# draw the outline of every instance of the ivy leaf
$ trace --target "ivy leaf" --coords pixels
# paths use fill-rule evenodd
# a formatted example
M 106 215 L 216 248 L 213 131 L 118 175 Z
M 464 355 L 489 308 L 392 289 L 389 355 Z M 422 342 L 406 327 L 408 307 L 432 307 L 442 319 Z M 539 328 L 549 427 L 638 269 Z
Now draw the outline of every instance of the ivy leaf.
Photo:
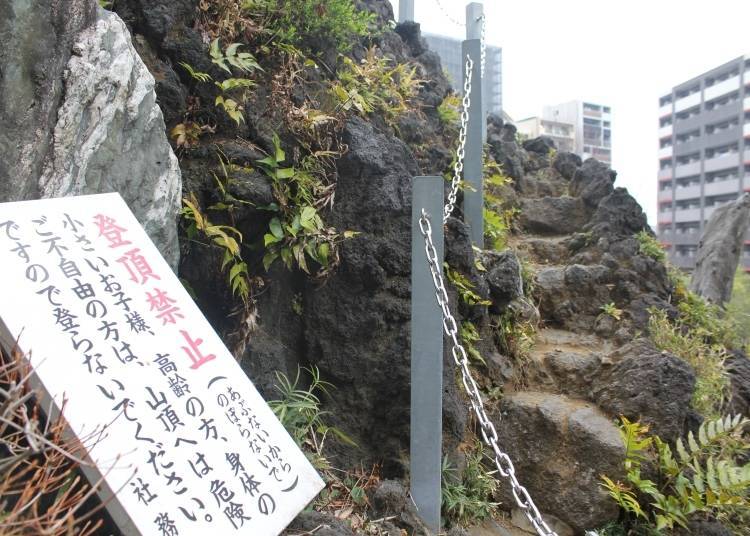
M 274 237 L 278 240 L 284 239 L 284 233 L 279 218 L 275 217 L 270 220 L 269 225 L 269 229 Z

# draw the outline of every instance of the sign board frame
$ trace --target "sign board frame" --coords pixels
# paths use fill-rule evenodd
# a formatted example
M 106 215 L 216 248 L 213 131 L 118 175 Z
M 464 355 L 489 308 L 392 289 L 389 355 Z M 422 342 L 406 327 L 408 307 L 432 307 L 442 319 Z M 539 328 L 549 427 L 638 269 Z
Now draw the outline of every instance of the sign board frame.
M 0 344 L 8 351 L 17 347 L 34 367 L 33 385 L 39 387 L 48 416 L 55 419 L 63 405 L 69 432 L 84 442 L 95 429 L 100 442 L 87 452 L 89 465 L 81 468 L 92 485 L 102 480 L 98 493 L 123 535 L 198 536 L 211 529 L 221 534 L 245 533 L 278 535 L 324 487 L 324 482 L 269 408 L 169 267 L 121 197 L 116 193 L 0 204 Z M 143 498 L 146 480 L 151 485 L 149 502 Z M 175 526 L 175 531 L 164 530 L 166 518 Z M 133 313 L 142 321 L 134 329 Z

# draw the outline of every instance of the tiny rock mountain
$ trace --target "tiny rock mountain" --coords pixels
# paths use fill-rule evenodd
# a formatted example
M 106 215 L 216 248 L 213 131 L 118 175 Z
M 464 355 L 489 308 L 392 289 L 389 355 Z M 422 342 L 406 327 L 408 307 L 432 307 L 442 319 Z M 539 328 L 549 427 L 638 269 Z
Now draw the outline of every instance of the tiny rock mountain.
M 411 177 L 450 173 L 458 129 L 442 112 L 453 92 L 436 54 L 429 49 L 416 23 L 390 24 L 394 16 L 388 0 L 356 0 L 356 8 L 369 14 L 370 37 L 328 41 L 325 33 L 289 36 L 283 46 L 234 0 L 115 0 L 107 12 L 90 0 L 25 2 L 13 0 L 0 6 L 0 150 L 0 201 L 116 190 L 122 194 L 266 400 L 279 399 L 279 374 L 294 379 L 301 368 L 317 371 L 330 388 L 320 396 L 321 419 L 347 439 L 323 431 L 327 463 L 359 477 L 376 467 L 362 498 L 304 513 L 292 524 L 293 534 L 346 535 L 362 532 L 355 508 L 366 507 L 384 535 L 424 532 L 409 495 Z M 620 510 L 600 482 L 603 475 L 622 480 L 626 453 L 616 422 L 620 416 L 640 422 L 668 443 L 697 428 L 703 417 L 691 406 L 697 381 L 695 369 L 679 356 L 659 349 L 647 335 L 653 309 L 677 319 L 676 288 L 663 262 L 644 251 L 639 237 L 654 238 L 643 210 L 604 163 L 557 151 L 549 138 L 522 140 L 513 125 L 490 115 L 487 128 L 488 204 L 506 222 L 501 244 L 487 238 L 486 248 L 473 248 L 459 210 L 447 221 L 445 249 L 451 308 L 478 357 L 471 362 L 502 447 L 514 461 L 518 477 L 558 534 L 583 534 L 617 520 Z M 446 343 L 443 412 L 445 457 L 460 470 L 469 467 L 478 429 Z M 750 405 L 748 359 L 738 350 L 727 362 L 732 407 L 745 412 Z M 494 498 L 508 519 L 491 534 L 519 533 L 524 527 L 506 479 L 500 480 Z M 388 76 L 403 85 L 381 97 L 368 69 L 381 69 L 409 66 Z M 316 7 L 332 18 L 339 1 Z M 195 211 L 180 205 L 180 196 L 195 203 Z M 371 100 L 356 100 L 369 87 Z M 450 534 L 466 534 L 457 524 Z M 244 297 L 234 284 L 249 288 Z

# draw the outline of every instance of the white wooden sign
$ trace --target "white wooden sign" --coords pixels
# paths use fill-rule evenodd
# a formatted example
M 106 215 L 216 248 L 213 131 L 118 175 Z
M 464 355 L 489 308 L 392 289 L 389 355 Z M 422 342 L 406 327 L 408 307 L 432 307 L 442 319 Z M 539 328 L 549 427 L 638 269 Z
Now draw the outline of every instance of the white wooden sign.
M 228 535 L 276 536 L 325 485 L 220 340 L 118 194 L 0 204 L 0 316 L 5 348 L 18 341 L 19 349 L 28 355 L 43 390 L 59 409 L 65 399 L 64 415 L 72 432 L 91 445 L 93 433 L 99 441 L 87 452 L 94 465 L 85 471 L 90 479 L 104 476 L 103 496 L 113 517 L 123 533 L 161 536 Z

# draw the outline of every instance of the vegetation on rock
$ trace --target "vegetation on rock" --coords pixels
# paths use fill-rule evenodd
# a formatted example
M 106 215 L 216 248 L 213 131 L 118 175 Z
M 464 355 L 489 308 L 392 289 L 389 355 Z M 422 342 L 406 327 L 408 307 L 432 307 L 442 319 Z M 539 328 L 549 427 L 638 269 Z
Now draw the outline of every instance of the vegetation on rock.
M 603 486 L 624 511 L 634 515 L 635 519 L 625 526 L 633 525 L 636 534 L 648 533 L 649 527 L 659 531 L 680 526 L 687 529 L 689 520 L 709 515 L 729 523 L 744 511 L 745 518 L 750 508 L 750 463 L 739 461 L 750 448 L 746 432 L 749 421 L 737 414 L 706 421 L 698 429 L 697 433 L 689 432 L 685 440 L 679 438 L 673 446 L 656 436 L 648 436 L 648 427 L 622 419 L 621 436 L 626 448 L 625 468 L 627 483 L 617 482 L 603 475 Z

